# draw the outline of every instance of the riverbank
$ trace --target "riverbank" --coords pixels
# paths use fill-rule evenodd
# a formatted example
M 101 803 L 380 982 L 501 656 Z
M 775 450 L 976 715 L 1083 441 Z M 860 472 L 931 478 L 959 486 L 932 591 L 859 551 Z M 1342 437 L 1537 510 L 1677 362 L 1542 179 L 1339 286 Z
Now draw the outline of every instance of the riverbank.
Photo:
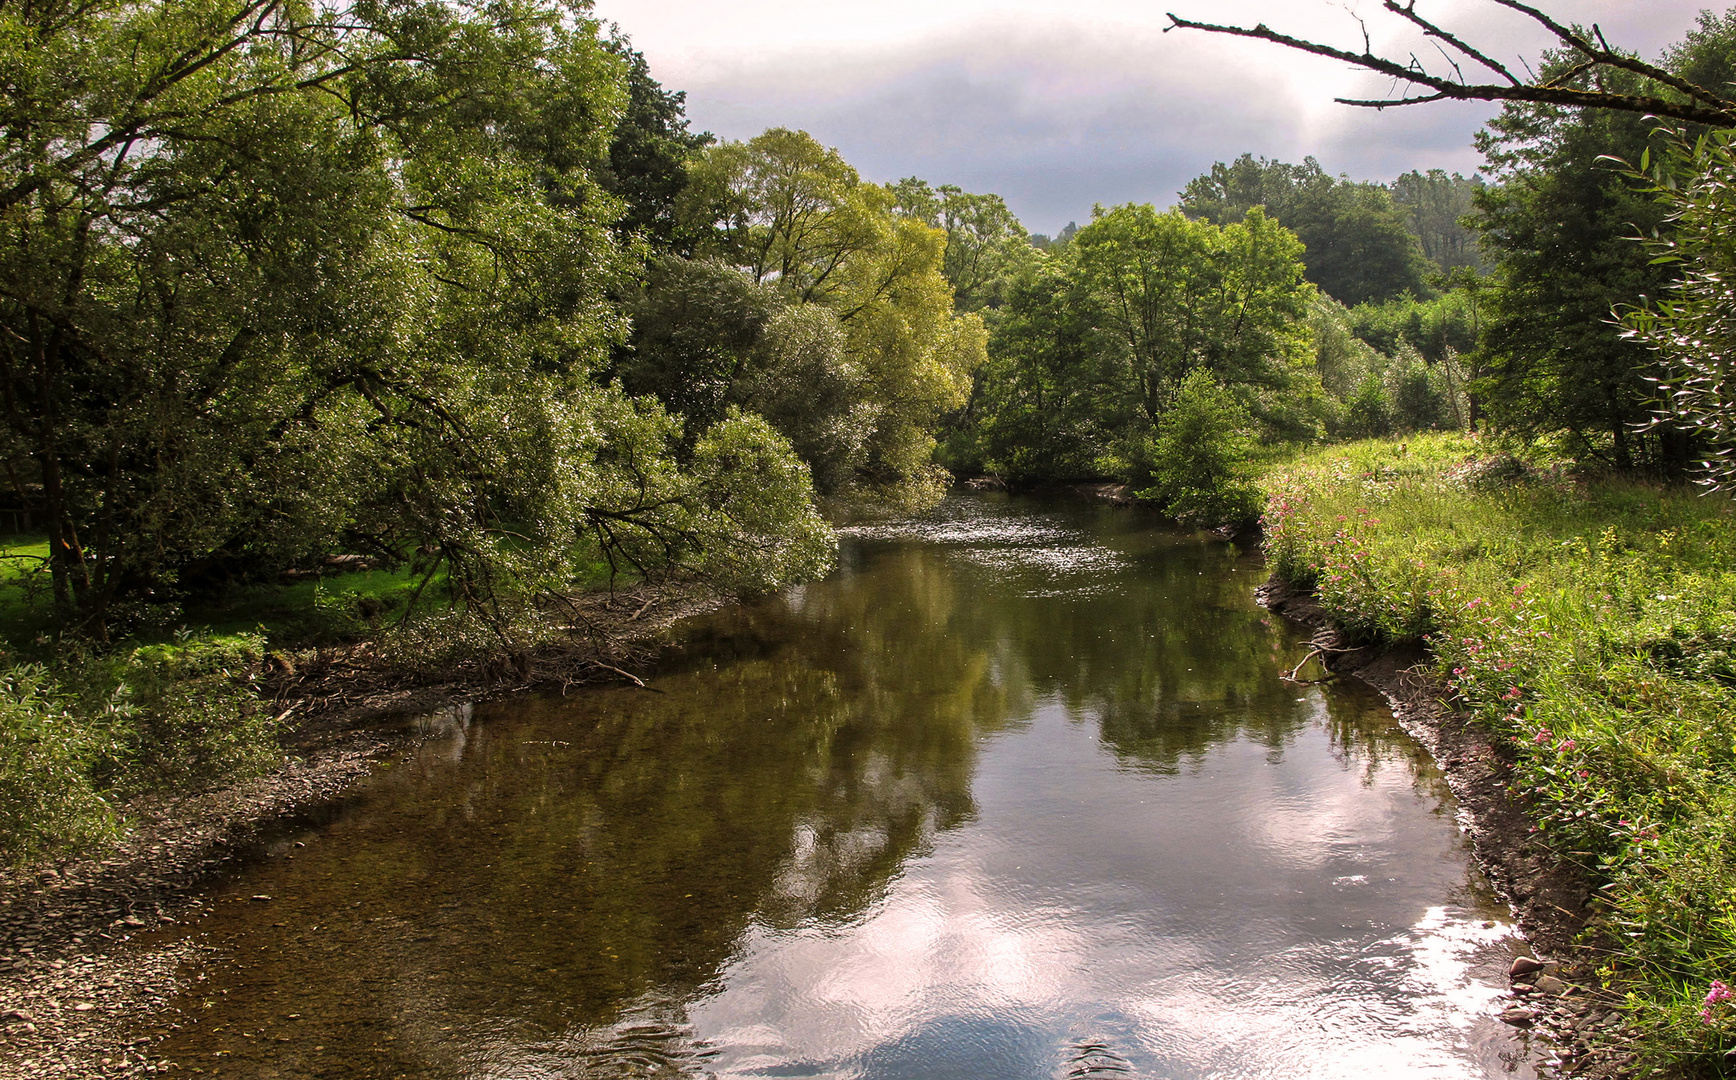
M 506 664 L 481 663 L 442 673 L 394 668 L 364 644 L 303 651 L 300 663 L 276 668 L 262 685 L 275 712 L 296 718 L 284 733 L 282 762 L 267 772 L 186 795 L 156 794 L 123 805 L 124 834 L 86 856 L 47 858 L 0 872 L 0 1080 L 17 1078 L 151 1075 L 157 1071 L 146 1045 L 123 1042 L 172 992 L 185 949 L 122 951 L 130 940 L 199 915 L 189 901 L 196 887 L 306 811 L 335 798 L 420 739 L 416 717 L 498 696 L 596 683 L 638 681 L 632 670 L 656 656 L 655 641 L 673 622 L 716 605 L 716 598 L 695 592 L 641 587 L 592 598 L 582 613 L 584 628 Z
M 1461 437 L 1433 437 L 1402 444 L 1368 443 L 1322 451 L 1268 477 L 1267 551 L 1281 588 L 1272 599 L 1334 628 L 1329 659 L 1382 687 L 1442 762 L 1478 823 L 1479 854 L 1510 893 L 1533 940 L 1596 977 L 1621 1004 L 1620 1021 L 1599 1020 L 1586 1066 L 1679 1076 L 1728 1076 L 1736 1022 L 1721 990 L 1736 969 L 1736 823 L 1736 676 L 1736 534 L 1729 500 L 1709 501 L 1688 490 L 1575 474 L 1561 462 L 1516 460 Z
M 1275 575 L 1259 592 L 1259 602 L 1275 613 L 1316 630 L 1311 643 L 1325 671 L 1365 682 L 1385 696 L 1403 729 L 1430 751 L 1460 807 L 1460 825 L 1471 840 L 1478 865 L 1513 910 L 1533 958 L 1542 958 L 1542 967 L 1521 964 L 1512 971 L 1513 998 L 1503 1013 L 1514 1025 L 1536 1029 L 1548 1037 L 1565 1074 L 1590 1078 L 1617 1077 L 1633 1062 L 1633 1051 L 1620 1043 L 1620 998 L 1604 988 L 1597 974 L 1597 952 L 1580 947 L 1591 883 L 1579 868 L 1556 858 L 1532 828 L 1532 818 L 1511 795 L 1512 757 L 1486 727 L 1450 706 L 1448 689 L 1433 672 L 1427 652 L 1417 647 L 1360 644 L 1345 637 L 1313 592 L 1297 590 Z

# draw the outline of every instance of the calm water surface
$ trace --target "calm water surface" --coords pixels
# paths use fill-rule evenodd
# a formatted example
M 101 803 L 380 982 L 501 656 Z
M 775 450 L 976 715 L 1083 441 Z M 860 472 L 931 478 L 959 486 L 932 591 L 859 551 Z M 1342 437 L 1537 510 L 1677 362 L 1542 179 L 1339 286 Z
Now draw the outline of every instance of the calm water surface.
M 852 533 L 835 576 L 767 603 L 701 620 L 653 686 L 509 700 L 428 719 L 437 736 L 207 896 L 208 916 L 180 933 L 198 948 L 164 1053 L 189 1072 L 243 1077 L 603 1078 L 667 1076 L 978 1080 L 1531 1076 L 1518 1042 L 1489 1017 L 1512 946 L 1508 924 L 1471 869 L 1444 785 L 1370 692 L 1299 687 L 1278 677 L 1305 652 L 1298 635 L 1251 602 L 1263 567 L 1230 546 L 1176 533 L 1126 510 L 958 496 L 924 519 Z

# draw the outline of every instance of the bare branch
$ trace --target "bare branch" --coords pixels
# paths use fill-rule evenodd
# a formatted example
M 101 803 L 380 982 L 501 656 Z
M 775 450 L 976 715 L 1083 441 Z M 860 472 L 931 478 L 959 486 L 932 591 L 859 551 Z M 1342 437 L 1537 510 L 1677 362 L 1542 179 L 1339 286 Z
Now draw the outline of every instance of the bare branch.
M 1402 5 L 1396 0 L 1384 0 L 1384 7 L 1389 11 L 1397 14 L 1421 28 L 1425 35 L 1442 41 L 1504 78 L 1512 85 L 1519 85 L 1520 81 L 1508 68 L 1439 26 L 1417 14 L 1414 10 L 1414 0 Z
M 1594 89 L 1582 90 L 1553 81 L 1547 84 L 1518 81 L 1509 71 L 1473 47 L 1410 11 L 1395 0 L 1385 0 L 1385 7 L 1510 80 L 1507 84 L 1473 84 L 1427 72 L 1413 57 L 1409 65 L 1373 53 L 1367 43 L 1362 54 L 1281 33 L 1261 23 L 1251 27 L 1206 23 L 1169 14 L 1171 22 L 1164 31 L 1181 28 L 1266 41 L 1294 50 L 1341 61 L 1434 92 L 1374 100 L 1337 99 L 1345 104 L 1376 109 L 1443 100 L 1512 101 L 1631 112 L 1717 127 L 1736 127 L 1736 101 L 1720 97 L 1652 65 L 1592 43 L 1521 0 L 1492 0 L 1500 5 L 1530 16 L 1587 59 L 1571 73 L 1577 75 L 1601 66 L 1633 72 L 1683 93 L 1690 100 L 1682 101 L 1649 94 L 1623 94 Z

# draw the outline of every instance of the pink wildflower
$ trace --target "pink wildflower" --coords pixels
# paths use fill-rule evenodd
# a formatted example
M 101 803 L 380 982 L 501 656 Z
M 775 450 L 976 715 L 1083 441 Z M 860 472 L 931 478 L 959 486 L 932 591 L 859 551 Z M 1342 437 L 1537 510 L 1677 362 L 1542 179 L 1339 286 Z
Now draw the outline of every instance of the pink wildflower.
M 1570 751 L 1576 748 L 1576 742 L 1571 739 L 1565 739 L 1557 747 L 1558 752 L 1563 752 Z
M 1713 980 L 1705 997 L 1705 1004 L 1709 1006 L 1732 998 L 1732 990 L 1720 980 Z
M 1522 692 L 1518 686 L 1510 686 L 1509 691 L 1502 696 L 1506 700 L 1517 700 L 1522 696 Z
M 1552 733 L 1547 729 L 1542 729 L 1536 733 L 1532 742 L 1536 745 L 1542 745 L 1548 742 L 1552 739 Z

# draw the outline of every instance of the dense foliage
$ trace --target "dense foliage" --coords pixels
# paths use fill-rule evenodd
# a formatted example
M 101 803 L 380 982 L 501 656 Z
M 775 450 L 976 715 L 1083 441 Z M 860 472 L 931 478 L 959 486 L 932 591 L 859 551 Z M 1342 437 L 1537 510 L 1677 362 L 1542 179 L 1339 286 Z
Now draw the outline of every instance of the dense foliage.
M 1652 192 L 1662 197 L 1671 212 L 1669 235 L 1658 240 L 1659 259 L 1678 269 L 1679 283 L 1653 303 L 1631 307 L 1623 319 L 1633 339 L 1653 349 L 1663 363 L 1655 374 L 1662 421 L 1691 431 L 1702 454 L 1703 481 L 1724 492 L 1736 490 L 1736 329 L 1736 161 L 1731 132 L 1717 132 L 1691 142 L 1680 132 L 1672 141 L 1667 165 L 1661 165 Z
M 1232 389 L 1243 409 L 1267 431 L 1307 431 L 1316 422 L 1310 407 L 1318 397 L 1304 318 L 1313 291 L 1302 278 L 1301 246 L 1294 235 L 1256 209 L 1239 222 L 1221 227 L 1137 204 L 1096 211 L 1092 222 L 1061 248 L 1032 260 L 1011 285 L 997 321 L 991 362 L 982 370 L 964 427 L 948 447 L 955 459 L 1020 481 L 1112 474 L 1145 485 L 1158 462 L 1158 432 L 1186 379 L 1195 374 Z
M 1232 163 L 1215 163 L 1209 172 L 1188 183 L 1177 204 L 1187 215 L 1222 225 L 1238 221 L 1253 207 L 1260 207 L 1302 239 L 1308 280 L 1349 306 L 1424 291 L 1428 269 L 1421 240 L 1410 224 L 1413 219 L 1427 227 L 1431 244 L 1445 254 L 1459 239 L 1451 226 L 1439 221 L 1438 195 L 1430 185 L 1454 189 L 1452 178 L 1421 179 L 1403 186 L 1413 201 L 1401 207 L 1386 186 L 1331 177 L 1311 156 L 1298 166 L 1245 154 Z
M 1665 148 L 1655 121 L 1635 114 L 1510 103 L 1479 140 L 1497 182 L 1476 195 L 1485 247 L 1496 260 L 1495 287 L 1488 291 L 1482 322 L 1484 362 L 1483 396 L 1492 419 L 1505 429 L 1528 435 L 1564 433 L 1574 453 L 1626 469 L 1644 465 L 1679 473 L 1691 456 L 1692 444 L 1681 428 L 1669 423 L 1647 426 L 1658 400 L 1643 346 L 1623 335 L 1611 314 L 1617 309 L 1662 294 L 1677 272 L 1635 239 L 1668 231 L 1668 207 L 1620 167 Z M 1662 61 L 1669 72 L 1701 87 L 1727 86 L 1736 70 L 1736 19 L 1704 14 L 1696 29 Z M 1603 74 L 1599 86 L 1622 92 L 1676 93 L 1634 74 Z M 1582 82 L 1588 78 L 1564 51 L 1547 57 L 1544 76 Z
M 863 181 L 839 155 L 802 132 L 774 129 L 746 142 L 727 142 L 708 148 L 693 161 L 678 209 L 683 227 L 696 240 L 693 261 L 666 255 L 651 273 L 638 306 L 638 332 L 621 369 L 629 385 L 658 395 L 668 407 L 701 424 L 730 404 L 759 409 L 810 465 L 821 492 L 916 506 L 937 498 L 946 477 L 933 463 L 934 432 L 943 415 L 962 404 L 973 372 L 985 359 L 986 333 L 978 316 L 956 311 L 947 262 L 947 233 L 914 214 L 898 213 L 895 192 Z M 961 282 L 982 273 L 960 263 L 952 269 Z
M 46 526 L 57 625 L 102 638 L 223 579 L 284 567 L 341 545 L 411 564 L 501 631 L 536 594 L 565 587 L 583 560 L 601 558 L 648 574 L 670 568 L 725 570 L 724 585 L 757 585 L 820 570 L 830 556 L 786 444 L 762 424 L 734 420 L 696 437 L 709 471 L 676 474 L 677 429 L 653 403 L 633 402 L 591 378 L 626 325 L 608 295 L 630 274 L 633 244 L 611 229 L 626 207 L 599 184 L 626 99 L 621 58 L 567 7 L 528 0 L 481 9 L 441 3 L 361 5 L 339 13 L 261 2 L 230 9 L 201 4 L 20 8 L 6 42 L 0 243 L 0 324 L 4 324 L 0 441 L 12 481 Z M 793 500 L 764 499 L 768 471 L 798 485 Z

